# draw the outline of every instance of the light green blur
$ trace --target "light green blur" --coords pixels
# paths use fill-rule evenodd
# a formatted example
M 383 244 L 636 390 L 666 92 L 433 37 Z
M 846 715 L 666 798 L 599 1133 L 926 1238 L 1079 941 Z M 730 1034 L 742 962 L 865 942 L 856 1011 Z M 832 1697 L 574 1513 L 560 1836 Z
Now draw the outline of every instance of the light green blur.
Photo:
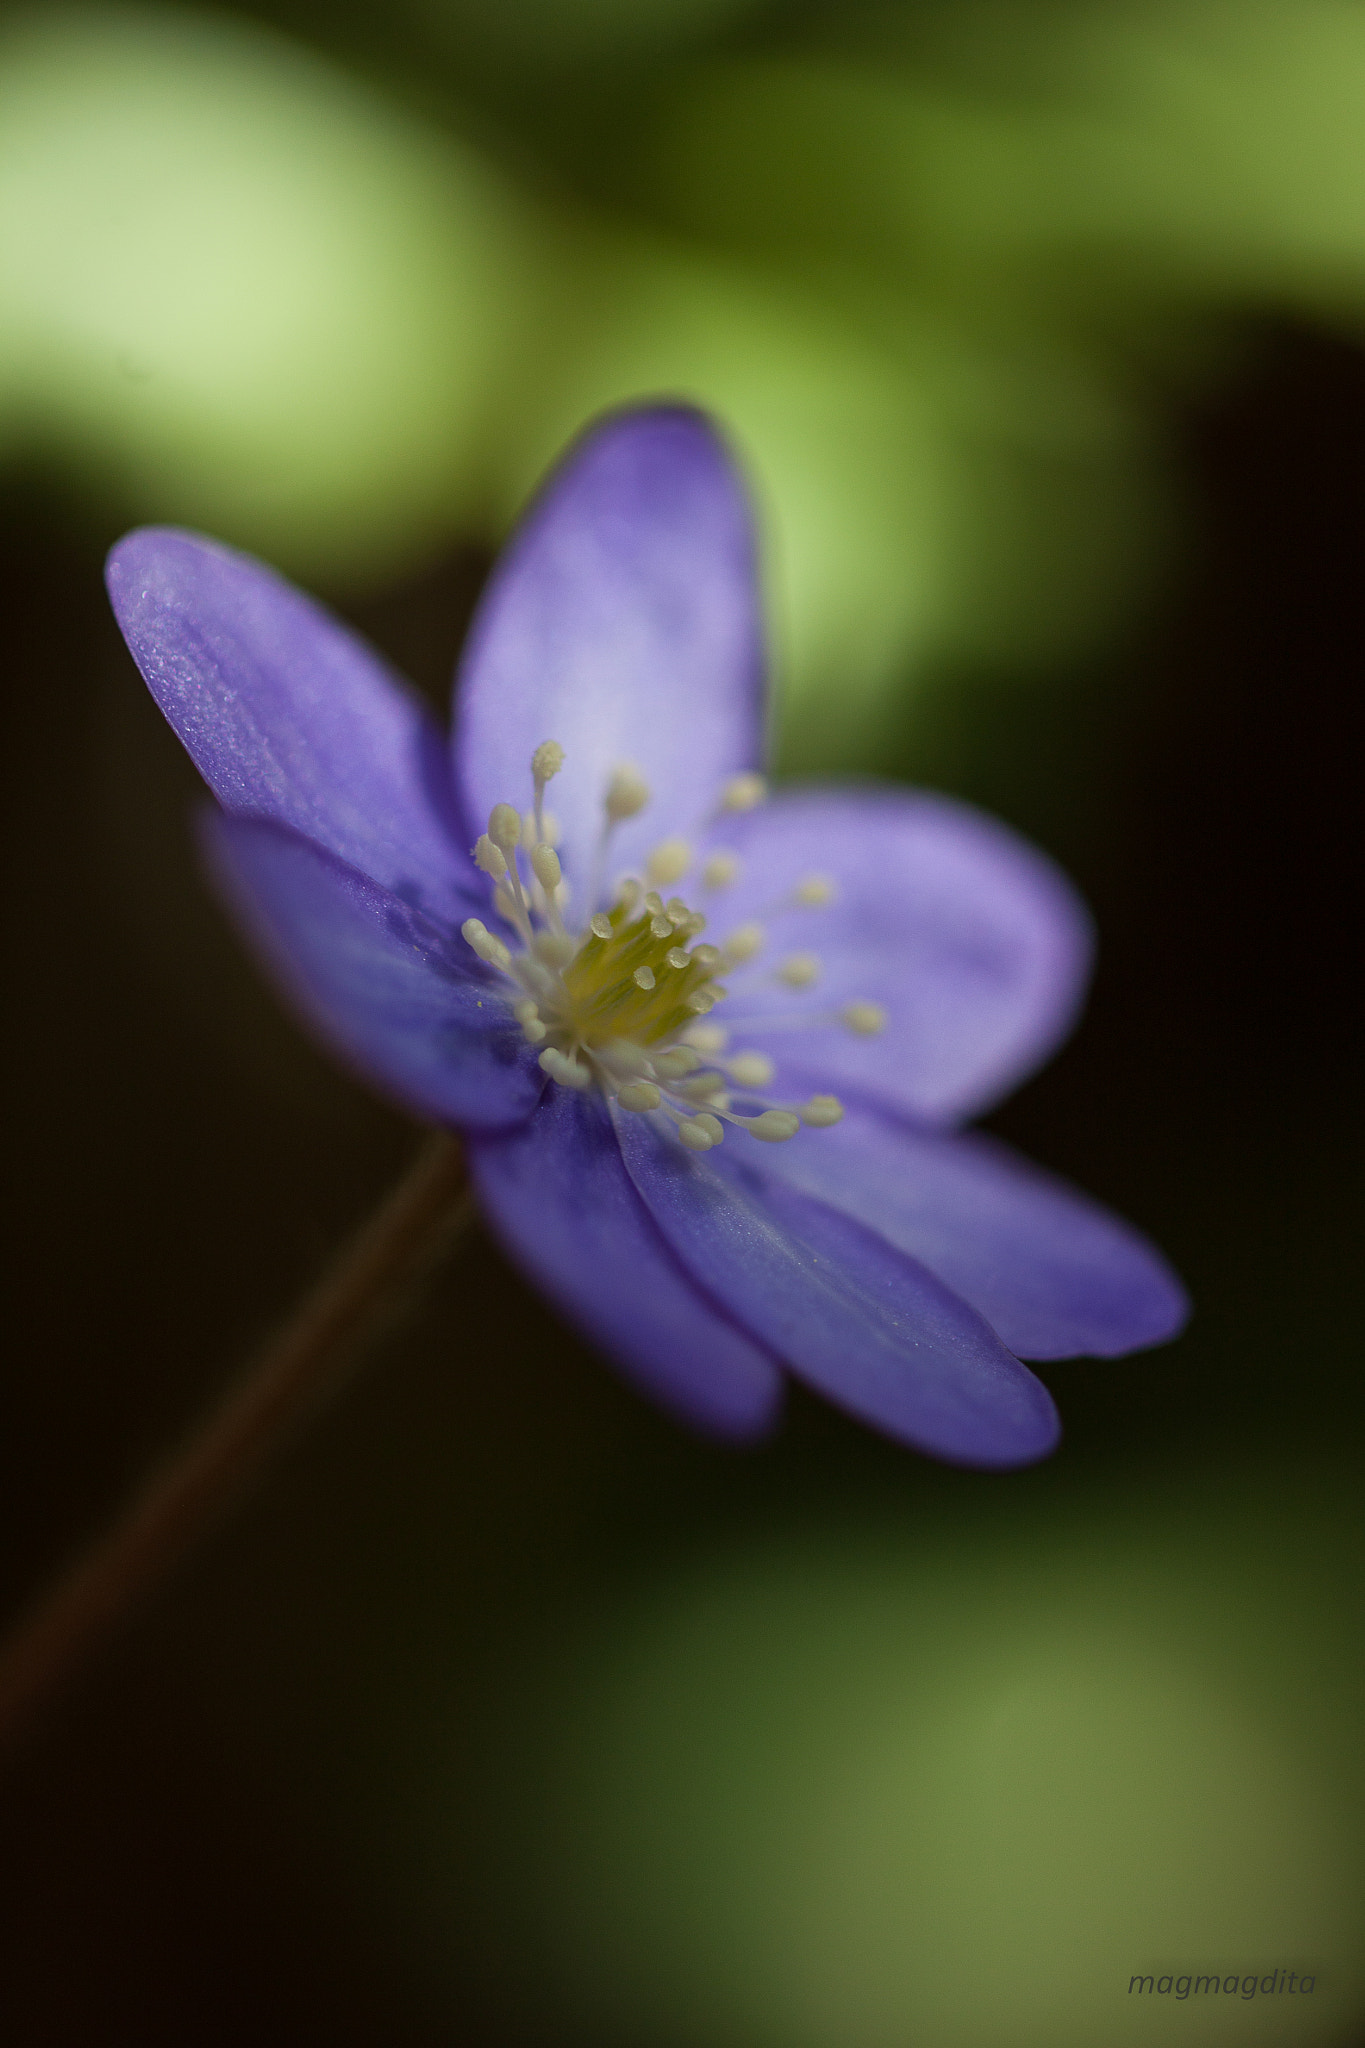
M 1345 1475 L 1317 1477 L 1315 1495 L 1269 1506 L 1253 1476 L 1204 1505 L 1188 1484 L 1166 1503 L 1130 1483 L 1126 1500 L 1060 1516 L 974 1517 L 927 1532 L 846 1521 L 719 1554 L 607 1609 L 527 1716 L 553 1763 L 529 1763 L 537 1811 L 506 1813 L 517 1939 L 549 1957 L 544 1994 L 592 2039 L 675 2048 L 1076 2048 L 1164 2039 L 1305 2044 L 1338 2039 L 1365 2001 L 1357 1938 L 1364 1896 L 1365 1782 L 1356 1748 L 1363 1687 L 1355 1612 L 1360 1564 Z M 1310 1996 L 1130 1995 L 1133 1974 L 1270 1973 L 1280 1967 L 1316 1975 Z
M 460 539 L 496 544 L 544 466 L 602 405 L 685 395 L 715 410 L 750 468 L 764 516 L 788 762 L 875 765 L 922 676 L 964 665 L 1029 676 L 1084 658 L 1134 619 L 1179 551 L 1181 495 L 1166 446 L 1168 403 L 1238 360 L 1235 319 L 1248 310 L 1296 311 L 1358 329 L 1365 314 L 1365 12 L 1352 0 L 1131 0 L 827 10 L 818 34 L 777 48 L 779 21 L 749 0 L 549 1 L 406 0 L 393 17 L 395 46 L 433 78 L 425 117 L 280 35 L 194 10 L 42 9 L 0 30 L 0 452 L 56 469 L 119 520 L 176 519 L 214 530 L 333 587 L 383 584 Z M 603 110 L 574 178 L 548 165 L 555 125 L 592 92 Z M 469 116 L 494 73 L 520 80 L 521 112 Z M 610 80 L 635 82 L 613 116 Z
M 0 44 L 0 438 L 122 501 L 131 515 L 197 523 L 279 558 L 300 572 L 380 574 L 385 566 L 480 516 L 490 387 L 521 316 L 523 248 L 516 211 L 497 179 L 464 150 L 400 116 L 290 44 L 237 25 L 152 13 L 52 11 L 12 29 Z

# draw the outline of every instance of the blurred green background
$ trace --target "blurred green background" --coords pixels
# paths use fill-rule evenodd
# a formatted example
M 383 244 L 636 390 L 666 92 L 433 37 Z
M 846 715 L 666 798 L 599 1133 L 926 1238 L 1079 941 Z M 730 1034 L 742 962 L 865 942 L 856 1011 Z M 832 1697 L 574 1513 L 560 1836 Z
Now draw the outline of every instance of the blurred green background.
M 1069 1435 L 1049 1466 L 1005 1478 L 949 1472 L 890 1449 L 798 1393 L 774 1445 L 742 1456 L 695 1441 L 633 1400 L 477 1240 L 391 1330 L 369 1372 L 66 1702 L 5 1781 L 0 2039 L 28 2044 L 462 2043 L 554 2048 L 1102 2048 L 1131 2041 L 1349 2043 L 1365 2038 L 1360 1266 L 1362 1201 L 1360 708 L 1365 631 L 1365 4 L 1360 0 L 897 0 L 402 0 L 380 9 L 288 0 L 256 7 L 0 11 L 0 521 L 3 525 L 11 1293 L 0 1571 L 10 1611 L 105 1516 L 400 1169 L 413 1135 L 294 1036 L 200 885 L 186 828 L 196 780 L 140 687 L 103 606 L 101 550 L 136 519 L 184 520 L 268 555 L 330 597 L 440 702 L 490 555 L 546 462 L 600 406 L 668 392 L 708 404 L 734 436 L 763 515 L 783 767 L 888 771 L 970 795 L 1035 836 L 1074 872 L 1098 913 L 1102 967 L 1077 1041 L 992 1123 L 1144 1224 L 1182 1265 L 1198 1304 L 1190 1335 L 1149 1358 L 1050 1367 Z M 1312 1973 L 1312 1996 L 1130 1996 L 1134 1973 L 1267 1973 Z

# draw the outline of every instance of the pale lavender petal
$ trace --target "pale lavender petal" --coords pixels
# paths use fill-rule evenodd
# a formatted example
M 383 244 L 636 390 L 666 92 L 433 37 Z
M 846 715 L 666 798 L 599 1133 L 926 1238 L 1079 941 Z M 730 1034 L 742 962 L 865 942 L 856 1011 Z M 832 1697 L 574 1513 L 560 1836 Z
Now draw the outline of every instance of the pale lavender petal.
M 655 794 L 646 810 L 618 828 L 612 847 L 612 872 L 638 864 L 647 848 L 668 836 L 693 834 L 712 808 L 724 778 L 758 764 L 762 738 L 763 656 L 754 537 L 743 485 L 713 427 L 699 414 L 678 405 L 622 413 L 593 430 L 569 455 L 530 511 L 493 574 L 468 638 L 456 695 L 456 769 L 469 835 L 482 831 L 493 803 L 530 804 L 532 751 L 547 738 L 561 743 L 567 758 L 548 800 L 562 827 L 561 856 L 581 907 L 602 821 L 602 798 L 611 769 L 624 761 L 638 765 Z
M 232 812 L 270 818 L 290 826 L 406 900 L 444 916 L 467 915 L 482 902 L 456 819 L 444 739 L 418 698 L 359 640 L 326 611 L 263 565 L 216 542 L 178 530 L 149 528 L 129 533 L 111 552 L 106 577 L 115 614 L 149 688 L 219 802 Z
M 998 1469 L 1031 1462 L 1054 1449 L 1060 1429 L 1047 1388 L 1007 1350 L 980 1316 L 924 1267 L 853 1218 L 783 1182 L 749 1171 L 742 1155 L 729 1162 L 724 1175 L 644 1117 L 621 1117 L 619 1131 L 625 1162 L 661 1231 L 697 1281 L 797 1375 L 861 1419 L 901 1441 L 953 1462 Z M 727 1145 L 759 1147 L 741 1134 Z
M 927 1267 L 982 1314 L 1011 1352 L 1043 1361 L 1077 1355 L 1114 1356 L 1168 1341 L 1188 1318 L 1188 1298 L 1165 1259 L 1140 1233 L 1087 1197 L 988 1138 L 924 1132 L 851 1104 L 841 1125 L 802 1132 L 786 1144 L 772 1147 L 748 1170 L 818 1197 L 856 1217 Z M 714 1156 L 719 1171 L 734 1164 L 729 1144 Z
M 726 975 L 731 994 L 716 1014 L 739 1044 L 764 1049 L 779 1062 L 780 1093 L 866 1091 L 915 1118 L 940 1123 L 966 1119 L 998 1099 L 1052 1052 L 1074 1025 L 1087 980 L 1092 946 L 1089 916 L 1066 878 L 1045 856 L 996 821 L 952 799 L 871 784 L 861 788 L 792 790 L 735 822 L 723 837 L 744 860 L 741 881 L 704 902 L 711 920 L 707 936 L 721 942 L 738 923 L 762 921 L 769 941 L 754 965 Z M 880 1004 L 887 1018 L 880 1036 L 857 1037 L 832 1019 L 854 1001 Z M 823 908 L 780 907 L 800 879 L 818 873 L 835 883 L 835 901 Z M 814 986 L 797 991 L 784 987 L 775 972 L 785 956 L 814 953 L 822 970 Z
M 551 1087 L 535 1117 L 520 1131 L 471 1143 L 471 1167 L 485 1212 L 514 1258 L 572 1321 L 581 1326 L 624 1373 L 662 1403 L 706 1430 L 740 1439 L 769 1429 L 780 1405 L 783 1378 L 766 1352 L 697 1287 L 668 1249 L 627 1176 L 602 1098 Z
M 442 1124 L 481 1129 L 505 1127 L 527 1117 L 546 1085 L 533 1054 L 482 970 L 459 938 L 442 931 L 390 893 L 285 827 L 209 810 L 203 821 L 204 843 L 212 874 L 256 949 L 302 1019 L 347 1064 L 417 1116 Z

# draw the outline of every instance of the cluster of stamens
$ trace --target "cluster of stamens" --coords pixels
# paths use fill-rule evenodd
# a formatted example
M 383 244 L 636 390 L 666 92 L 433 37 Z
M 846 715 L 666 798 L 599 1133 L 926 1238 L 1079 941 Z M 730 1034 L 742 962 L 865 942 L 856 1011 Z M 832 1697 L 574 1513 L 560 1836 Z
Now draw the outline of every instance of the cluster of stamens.
M 564 764 L 563 748 L 547 740 L 532 757 L 534 807 L 524 815 L 508 802 L 495 805 L 473 857 L 492 885 L 494 909 L 521 941 L 516 950 L 474 918 L 463 923 L 463 937 L 506 986 L 506 998 L 527 1042 L 538 1047 L 540 1067 L 559 1085 L 580 1090 L 599 1088 L 628 1112 L 667 1114 L 687 1148 L 705 1152 L 721 1142 L 727 1122 L 768 1143 L 785 1141 L 801 1128 L 834 1125 L 844 1114 L 836 1096 L 816 1095 L 797 1107 L 765 1102 L 762 1093 L 774 1080 L 774 1062 L 761 1051 L 728 1051 L 729 1034 L 708 1017 L 727 992 L 720 976 L 749 965 L 763 949 L 766 935 L 759 924 L 741 925 L 719 946 L 699 941 L 708 920 L 679 896 L 660 893 L 692 869 L 693 849 L 681 839 L 663 841 L 647 858 L 644 877 L 626 875 L 616 883 L 610 909 L 599 909 L 611 836 L 616 825 L 644 809 L 651 792 L 637 768 L 620 766 L 607 783 L 596 866 L 581 928 L 566 921 L 569 893 L 556 849 L 557 826 L 544 804 L 545 787 Z M 732 814 L 753 808 L 767 794 L 762 778 L 748 773 L 729 780 L 718 809 Z M 885 1018 L 875 1003 L 852 1003 L 833 1016 L 800 1022 L 835 1022 L 863 1036 L 880 1031 Z M 776 981 L 792 990 L 806 989 L 819 980 L 819 961 L 814 954 L 794 953 L 777 965 Z M 727 888 L 741 872 L 738 855 L 711 853 L 699 872 L 707 893 Z M 776 908 L 827 904 L 835 897 L 825 877 L 809 876 Z M 791 1015 L 767 1020 L 774 1026 L 799 1021 Z M 758 1108 L 736 1109 L 736 1095 Z

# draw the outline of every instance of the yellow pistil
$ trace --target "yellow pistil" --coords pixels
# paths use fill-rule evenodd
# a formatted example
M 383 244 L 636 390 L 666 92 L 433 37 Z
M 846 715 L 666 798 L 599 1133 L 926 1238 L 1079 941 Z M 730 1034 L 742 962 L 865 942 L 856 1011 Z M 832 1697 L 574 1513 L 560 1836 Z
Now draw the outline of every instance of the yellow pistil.
M 594 1050 L 622 1038 L 644 1045 L 658 1044 L 682 1030 L 724 993 L 712 978 L 717 955 L 712 947 L 689 953 L 678 941 L 688 935 L 686 921 L 681 928 L 647 899 L 641 910 L 637 900 L 619 903 L 605 918 L 596 918 L 581 947 L 562 970 L 563 998 L 554 1015 L 554 1029 L 568 1041 Z M 602 936 L 601 923 L 609 925 L 610 936 Z

